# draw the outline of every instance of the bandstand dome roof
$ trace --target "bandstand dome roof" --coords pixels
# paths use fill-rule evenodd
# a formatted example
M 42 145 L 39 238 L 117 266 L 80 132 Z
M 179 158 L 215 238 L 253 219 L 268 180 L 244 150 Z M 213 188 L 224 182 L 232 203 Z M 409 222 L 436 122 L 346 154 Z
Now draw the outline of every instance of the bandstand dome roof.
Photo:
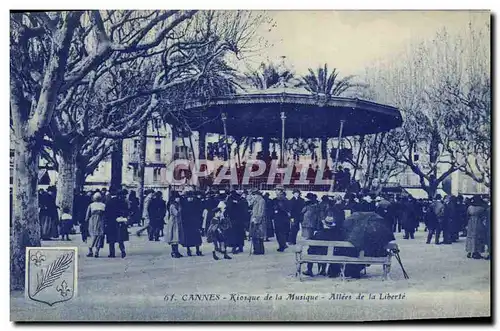
M 401 114 L 397 108 L 355 98 L 335 97 L 313 94 L 304 89 L 296 88 L 276 88 L 264 90 L 250 90 L 245 93 L 218 97 L 203 101 L 193 101 L 182 104 L 188 115 L 187 119 L 194 131 L 201 129 L 207 132 L 224 134 L 221 117 L 222 113 L 227 113 L 227 133 L 232 136 L 271 137 L 280 137 L 282 124 L 281 112 L 285 112 L 285 136 L 306 138 L 331 137 L 338 135 L 341 120 L 344 120 L 343 136 L 361 135 L 387 131 L 400 126 L 402 122 Z

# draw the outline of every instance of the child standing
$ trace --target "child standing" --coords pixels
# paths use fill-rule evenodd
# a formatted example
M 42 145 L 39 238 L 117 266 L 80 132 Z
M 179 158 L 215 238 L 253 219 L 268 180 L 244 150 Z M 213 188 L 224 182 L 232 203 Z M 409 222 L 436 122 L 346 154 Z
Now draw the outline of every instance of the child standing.
M 63 214 L 61 216 L 60 223 L 60 227 L 61 239 L 64 240 L 70 241 L 69 236 L 72 226 L 72 216 L 69 212 L 69 208 L 64 206 L 63 210 Z
M 224 255 L 223 256 L 224 259 L 233 259 L 227 255 L 227 250 L 224 241 L 225 241 L 224 234 L 230 225 L 228 219 L 223 216 L 223 212 L 220 207 L 213 209 L 214 216 L 207 231 L 207 243 L 214 243 L 213 258 L 216 260 L 220 260 L 216 253 L 217 249 L 217 244 L 219 244 L 220 250 Z

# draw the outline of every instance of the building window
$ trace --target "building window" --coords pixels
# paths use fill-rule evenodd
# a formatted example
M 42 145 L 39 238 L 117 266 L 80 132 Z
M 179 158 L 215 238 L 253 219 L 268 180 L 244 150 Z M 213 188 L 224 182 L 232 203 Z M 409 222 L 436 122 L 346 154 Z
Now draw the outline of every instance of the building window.
M 140 143 L 139 139 L 135 139 L 134 138 L 133 143 L 134 152 L 137 152 L 139 148 Z
M 161 123 L 159 118 L 155 118 L 154 120 L 153 118 L 153 126 L 155 130 L 157 130 L 161 128 Z
M 134 165 L 136 164 L 132 165 L 133 175 L 134 182 L 136 179 L 137 181 L 139 177 L 138 166 L 139 165 Z
M 156 141 L 155 139 L 155 160 L 157 161 L 161 161 L 161 140 L 157 139 Z
M 153 171 L 153 180 L 154 182 L 158 182 L 160 180 L 161 168 L 154 168 Z
M 184 159 L 187 158 L 188 153 L 188 149 L 187 146 L 175 146 L 175 153 L 177 154 L 178 158 Z

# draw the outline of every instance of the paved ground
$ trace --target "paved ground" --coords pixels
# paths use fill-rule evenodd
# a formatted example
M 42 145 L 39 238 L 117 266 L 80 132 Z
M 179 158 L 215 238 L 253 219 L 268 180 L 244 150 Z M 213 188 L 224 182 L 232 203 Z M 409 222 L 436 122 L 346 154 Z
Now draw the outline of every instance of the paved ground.
M 452 245 L 425 245 L 425 232 L 417 232 L 415 240 L 403 240 L 401 234 L 396 234 L 397 242 L 400 246 L 402 261 L 411 279 L 405 281 L 399 266 L 395 260 L 389 281 L 382 281 L 382 267 L 369 266 L 367 276 L 359 280 L 348 280 L 342 284 L 339 280 L 322 277 L 305 278 L 302 282 L 295 278 L 294 248 L 278 254 L 276 242 L 266 243 L 266 256 L 249 256 L 247 244 L 245 253 L 234 256 L 233 260 L 214 261 L 210 255 L 211 245 L 205 243 L 202 248 L 206 256 L 175 259 L 170 258 L 170 248 L 163 242 L 150 242 L 144 237 L 131 236 L 131 241 L 127 243 L 128 256 L 124 259 L 103 257 L 98 259 L 85 257 L 87 249 L 78 236 L 72 236 L 73 242 L 56 241 L 43 243 L 48 246 L 77 246 L 79 250 L 79 275 L 78 296 L 72 300 L 52 307 L 25 299 L 22 293 L 15 292 L 11 293 L 11 319 L 17 321 L 112 321 L 247 320 L 261 321 L 280 320 L 374 320 L 483 316 L 490 316 L 490 262 L 485 260 L 473 260 L 465 258 L 464 239 Z M 192 301 L 189 294 L 214 294 L 213 301 Z M 260 296 L 257 302 L 245 297 L 237 301 L 231 300 L 231 294 L 240 297 L 244 295 Z M 332 293 L 345 299 L 331 299 Z M 274 300 L 263 300 L 268 293 Z M 364 299 L 356 299 L 359 293 L 364 294 Z M 282 300 L 276 300 L 276 295 L 281 296 Z M 288 294 L 296 294 L 292 300 Z M 107 248 L 102 255 L 107 256 Z M 173 293 L 174 301 L 169 300 Z M 387 299 L 389 293 L 393 299 Z

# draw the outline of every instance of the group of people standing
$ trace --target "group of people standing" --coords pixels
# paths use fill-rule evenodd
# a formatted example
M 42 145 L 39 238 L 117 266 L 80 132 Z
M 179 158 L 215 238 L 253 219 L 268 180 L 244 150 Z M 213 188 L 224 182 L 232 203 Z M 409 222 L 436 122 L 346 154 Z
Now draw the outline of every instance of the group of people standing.
M 283 252 L 291 245 L 296 244 L 299 231 L 304 239 L 312 239 L 317 232 L 334 233 L 333 228 L 338 230 L 346 217 L 355 212 L 375 212 L 383 217 L 394 233 L 404 231 L 404 239 L 412 239 L 420 224 L 424 223 L 428 232 L 426 243 L 447 244 L 457 241 L 460 235 L 467 237 L 466 247 L 467 257 L 478 259 L 490 243 L 489 204 L 476 196 L 472 199 L 450 196 L 443 198 L 438 194 L 434 199 L 420 200 L 407 196 L 391 197 L 366 194 L 326 195 L 319 200 L 315 194 L 309 192 L 302 198 L 300 190 L 293 190 L 291 199 L 287 198 L 284 188 L 277 186 L 275 199 L 257 190 L 213 192 L 188 191 L 181 193 L 172 191 L 166 201 L 161 191 L 146 190 L 142 212 L 138 198 L 134 191 L 105 189 L 79 193 L 75 197 L 73 217 L 68 210 L 63 210 L 59 218 L 55 200 L 56 192 L 55 187 L 39 191 L 41 232 L 43 241 L 60 236 L 68 240 L 73 224 L 79 224 L 83 241 L 89 242 L 88 256 L 98 256 L 106 241 L 109 245 L 109 257 L 115 257 L 115 244 L 118 244 L 122 257 L 126 256 L 125 244 L 129 239 L 129 227 L 135 224 L 143 226 L 135 233 L 139 236 L 147 230 L 149 241 L 159 241 L 161 236 L 171 247 L 171 257 L 176 258 L 182 257 L 179 247 L 185 247 L 187 256 L 203 256 L 201 248 L 203 235 L 214 247 L 212 254 L 214 259 L 219 260 L 217 253 L 222 253 L 224 259 L 230 259 L 228 248 L 232 254 L 243 253 L 246 239 L 251 240 L 251 253 L 258 255 L 265 254 L 264 242 L 275 236 L 278 245 L 277 252 Z

